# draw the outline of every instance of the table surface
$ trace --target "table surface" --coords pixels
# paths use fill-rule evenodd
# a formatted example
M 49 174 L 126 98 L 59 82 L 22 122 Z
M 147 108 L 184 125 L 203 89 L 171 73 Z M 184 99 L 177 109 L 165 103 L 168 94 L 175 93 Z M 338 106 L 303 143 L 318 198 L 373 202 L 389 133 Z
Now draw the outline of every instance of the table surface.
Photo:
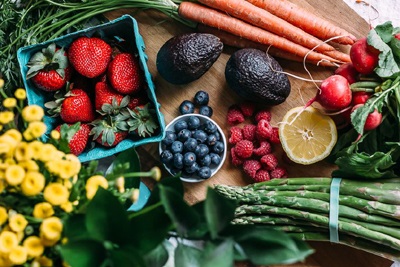
M 240 102 L 240 98 L 231 92 L 225 82 L 223 71 L 227 60 L 235 49 L 227 47 L 208 72 L 198 80 L 187 85 L 175 86 L 166 82 L 158 75 L 155 64 L 156 55 L 161 46 L 171 37 L 177 34 L 194 31 L 154 11 L 136 12 L 132 13 L 133 10 L 121 10 L 106 14 L 110 20 L 126 13 L 132 14 L 138 21 L 140 30 L 146 45 L 146 52 L 149 58 L 148 65 L 156 86 L 156 94 L 167 124 L 178 115 L 178 106 L 183 100 L 192 98 L 197 90 L 207 90 L 210 95 L 210 104 L 214 110 L 213 119 L 224 129 L 226 137 L 229 127 L 225 119 L 228 106 Z M 393 262 L 369 253 L 346 246 L 327 242 L 308 242 L 315 249 L 315 253 L 307 258 L 305 262 L 289 265 L 293 267 L 356 267 L 360 266 L 377 267 L 389 267 Z M 351 32 L 359 38 L 368 32 L 369 27 L 368 23 L 343 1 L 319 0 L 292 0 L 297 4 L 320 15 Z M 186 201 L 194 203 L 204 197 L 205 189 L 217 183 L 244 185 L 251 182 L 241 171 L 230 164 L 229 160 L 226 160 L 221 170 L 213 177 L 207 181 L 194 184 L 184 183 Z M 272 123 L 276 124 L 291 107 L 303 105 L 304 99 L 308 99 L 315 95 L 315 88 L 308 83 L 290 77 L 292 88 L 291 94 L 286 102 L 276 107 L 271 108 L 273 115 Z M 281 162 L 289 171 L 289 177 L 298 177 L 329 176 L 334 166 L 324 162 L 305 167 L 300 165 Z M 149 144 L 137 149 L 144 169 L 148 169 L 155 165 L 159 165 L 158 148 L 157 144 Z M 284 70 L 303 77 L 308 77 L 301 64 L 283 60 L 279 60 Z M 331 74 L 333 70 L 310 66 L 308 68 L 314 79 L 323 79 Z M 279 156 L 283 153 L 279 147 L 275 151 Z M 241 263 L 237 266 L 252 266 L 245 263 Z M 347 52 L 348 47 L 337 47 Z M 345 0 L 350 5 L 354 4 L 349 0 Z M 366 16 L 365 12 L 361 15 Z

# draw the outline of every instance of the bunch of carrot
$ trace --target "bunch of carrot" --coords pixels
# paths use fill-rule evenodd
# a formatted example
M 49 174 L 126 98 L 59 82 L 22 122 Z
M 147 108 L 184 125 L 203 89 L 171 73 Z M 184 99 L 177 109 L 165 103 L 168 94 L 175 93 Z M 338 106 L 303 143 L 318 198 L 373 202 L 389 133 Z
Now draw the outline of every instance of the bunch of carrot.
M 211 33 L 219 37 L 227 45 L 238 47 L 252 47 L 267 50 L 271 55 L 301 62 L 305 58 L 307 62 L 330 66 L 351 61 L 349 55 L 338 50 L 323 40 L 330 39 L 334 42 L 346 45 L 352 45 L 357 38 L 345 30 L 310 12 L 286 0 L 197 0 L 198 3 L 184 1 L 180 3 L 178 11 L 181 17 L 198 23 L 198 30 Z

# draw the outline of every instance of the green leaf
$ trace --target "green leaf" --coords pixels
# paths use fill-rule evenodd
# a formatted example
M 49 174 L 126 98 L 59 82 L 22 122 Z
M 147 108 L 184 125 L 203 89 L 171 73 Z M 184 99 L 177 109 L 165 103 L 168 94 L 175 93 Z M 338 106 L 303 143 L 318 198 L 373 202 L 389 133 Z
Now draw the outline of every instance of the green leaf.
M 391 21 L 386 21 L 385 23 L 378 25 L 374 28 L 374 29 L 383 42 L 388 43 L 390 42 L 393 36 L 394 29 Z
M 195 267 L 200 267 L 200 262 L 202 255 L 202 253 L 200 249 L 180 243 L 178 243 L 178 245 L 175 251 L 174 260 L 175 258 L 175 267 L 188 267 L 186 266 Z
M 127 213 L 122 205 L 112 193 L 100 187 L 99 187 L 98 191 L 87 207 L 86 220 L 86 227 L 91 235 L 92 236 L 101 241 L 110 241 L 118 244 L 122 244 L 130 241 L 132 235 L 128 220 Z
M 128 246 L 123 246 L 109 251 L 110 256 L 109 256 L 111 263 L 112 261 L 112 266 L 125 267 L 133 267 L 131 266 L 140 267 L 146 267 L 145 261 L 144 260 L 142 254 L 138 253 L 135 246 L 130 245 Z
M 105 259 L 106 251 L 102 243 L 94 240 L 79 240 L 75 241 L 71 241 L 64 245 L 60 246 L 60 251 L 63 258 L 70 266 L 79 267 L 96 267 L 100 266 Z
M 196 228 L 200 218 L 199 214 L 186 203 L 181 195 L 175 190 L 171 188 L 160 185 L 160 196 L 161 200 L 166 212 L 169 216 L 177 230 L 178 234 L 182 237 L 186 237 L 189 232 L 196 232 Z
M 234 217 L 234 213 L 237 205 L 236 201 L 226 198 L 219 194 L 214 190 L 208 187 L 207 196 L 204 205 L 207 224 L 212 238 L 214 239 L 217 238 L 219 232 L 225 228 L 231 221 Z
M 167 262 L 169 258 L 169 254 L 167 248 L 166 250 L 166 246 L 172 246 L 169 241 L 166 240 L 166 241 L 160 244 L 154 249 L 145 255 L 144 260 L 145 258 L 146 266 L 157 267 L 163 267 Z
M 178 194 L 183 197 L 184 192 L 182 183 L 178 176 L 174 177 L 166 177 L 162 179 L 159 183 L 157 183 L 153 189 L 148 201 L 147 200 L 146 206 L 150 206 L 160 202 L 160 186 L 170 188 L 177 192 L 177 194 Z
M 85 220 L 85 215 L 83 214 L 73 214 L 75 215 L 69 217 L 64 224 L 64 230 L 63 230 L 65 235 L 68 239 L 70 241 L 77 239 L 87 239 L 91 236 L 90 235 L 86 227 Z
M 141 169 L 140 160 L 135 148 L 131 148 L 119 153 L 105 173 L 110 174 L 114 176 L 123 175 L 124 173 L 139 172 Z M 125 188 L 138 188 L 140 184 L 140 178 L 133 177 L 135 178 L 125 178 Z
M 209 249 L 205 249 L 205 254 L 204 252 L 201 261 L 201 267 L 216 267 L 214 266 L 223 267 L 229 267 L 233 266 L 234 260 L 234 243 L 232 239 L 228 238 L 222 242 L 217 246 L 212 245 Z M 207 246 L 209 243 L 205 245 Z

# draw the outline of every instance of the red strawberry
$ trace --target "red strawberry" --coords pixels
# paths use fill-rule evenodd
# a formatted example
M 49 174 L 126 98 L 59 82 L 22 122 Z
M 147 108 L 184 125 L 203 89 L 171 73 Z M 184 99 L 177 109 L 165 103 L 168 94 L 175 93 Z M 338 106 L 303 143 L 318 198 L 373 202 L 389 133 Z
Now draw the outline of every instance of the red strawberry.
M 110 144 L 107 139 L 107 138 L 104 137 L 107 136 L 102 134 L 102 133 L 95 139 L 93 140 L 100 144 L 106 147 L 114 147 L 126 138 L 128 134 L 127 132 L 114 132 L 113 135 L 113 140 L 115 141 L 110 141 Z
M 108 116 L 107 119 L 97 119 L 90 124 L 94 126 L 90 132 L 90 135 L 93 135 L 93 140 L 98 143 L 106 147 L 113 147 L 117 145 L 128 136 L 127 128 L 128 130 L 127 124 L 123 121 L 116 121 L 116 117 L 112 117 Z
M 112 99 L 115 98 L 118 104 L 119 104 L 124 96 L 119 93 L 111 88 L 106 82 L 97 82 L 95 86 L 95 109 L 97 110 L 101 110 L 101 108 L 105 103 L 110 104 L 112 104 Z
M 142 95 L 137 95 L 139 96 L 131 96 L 130 99 L 128 106 L 129 109 L 133 110 L 137 107 L 144 106 L 147 102 L 148 104 L 149 100 L 146 96 Z
M 143 76 L 140 67 L 138 58 L 128 53 L 120 53 L 115 56 L 110 63 L 107 70 L 107 78 L 109 79 L 110 83 L 115 90 L 122 94 L 132 94 L 138 92 L 141 88 L 143 81 Z
M 70 78 L 71 74 L 71 69 L 68 65 L 68 59 L 66 53 L 63 49 L 58 49 L 54 43 L 52 43 L 46 48 L 42 49 L 42 51 L 35 53 L 30 60 L 27 65 L 29 68 L 26 78 L 31 80 L 37 88 L 42 90 L 51 92 L 56 91 L 64 87 L 66 83 Z
M 73 89 L 65 95 L 67 97 L 63 101 L 61 105 L 60 115 L 62 120 L 67 123 L 86 122 L 90 122 L 95 119 L 95 115 L 92 103 L 88 95 L 84 90 L 80 89 Z
M 96 37 L 80 37 L 74 40 L 71 44 L 68 51 L 68 57 L 70 62 L 77 72 L 84 76 L 89 78 L 93 78 L 98 76 L 105 72 L 109 63 L 111 58 L 112 50 L 111 46 L 101 39 Z
M 67 137 L 69 136 L 69 130 L 74 131 L 72 137 L 68 140 L 68 146 L 70 150 L 71 153 L 77 156 L 82 153 L 85 149 L 87 145 L 89 139 L 89 135 L 91 128 L 91 126 L 87 124 L 78 124 L 76 129 L 74 125 L 69 124 L 66 128 L 62 128 L 62 125 L 57 126 L 55 129 L 63 135 Z M 63 132 L 61 133 L 61 129 L 63 130 Z M 65 133 L 64 129 L 66 129 Z M 66 125 L 68 124 L 63 124 Z

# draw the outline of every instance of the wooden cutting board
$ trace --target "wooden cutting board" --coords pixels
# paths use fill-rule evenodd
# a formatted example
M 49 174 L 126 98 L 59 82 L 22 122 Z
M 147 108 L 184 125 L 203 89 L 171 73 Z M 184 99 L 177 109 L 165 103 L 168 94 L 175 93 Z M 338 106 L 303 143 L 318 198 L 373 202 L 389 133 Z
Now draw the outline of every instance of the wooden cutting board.
M 156 94 L 167 124 L 174 118 L 179 115 L 178 107 L 183 100 L 192 99 L 197 90 L 206 90 L 210 96 L 210 105 L 214 110 L 213 118 L 224 130 L 227 137 L 229 128 L 226 118 L 228 107 L 233 104 L 241 102 L 240 98 L 232 91 L 227 86 L 224 75 L 225 65 L 230 56 L 236 50 L 226 46 L 222 54 L 207 73 L 198 80 L 189 84 L 181 86 L 169 84 L 158 75 L 155 63 L 157 53 L 162 45 L 169 39 L 174 36 L 182 33 L 195 31 L 155 11 L 138 12 L 131 10 L 121 10 L 106 14 L 110 20 L 126 13 L 133 15 L 139 23 L 139 29 L 145 41 L 149 69 L 153 76 L 156 87 Z M 316 253 L 309 257 L 305 263 L 299 263 L 290 266 L 305 267 L 316 267 L 320 266 L 327 267 L 356 267 L 360 266 L 377 267 L 390 267 L 390 261 L 373 255 L 341 245 L 319 242 L 309 242 L 316 249 Z M 358 37 L 364 36 L 369 30 L 368 24 L 342 1 L 323 0 L 292 0 L 297 4 L 327 19 Z M 232 165 L 228 156 L 222 168 L 215 176 L 204 182 L 192 184 L 184 183 L 186 198 L 191 204 L 203 198 L 207 187 L 216 184 L 245 185 L 251 182 L 241 170 Z M 302 105 L 316 93 L 316 87 L 312 83 L 289 77 L 291 83 L 292 91 L 286 102 L 271 109 L 273 115 L 272 124 L 276 125 L 290 108 Z M 289 177 L 306 177 L 325 176 L 329 177 L 335 166 L 322 162 L 307 166 L 286 163 L 281 160 L 280 164 L 288 169 Z M 151 144 L 138 149 L 143 163 L 149 167 L 159 163 L 157 144 Z M 304 78 L 310 78 L 302 64 L 278 59 L 285 71 Z M 307 66 L 314 80 L 321 80 L 332 74 L 333 70 L 328 68 L 312 66 Z M 275 153 L 282 156 L 282 150 L 275 146 Z M 349 47 L 337 47 L 343 51 L 348 51 Z

